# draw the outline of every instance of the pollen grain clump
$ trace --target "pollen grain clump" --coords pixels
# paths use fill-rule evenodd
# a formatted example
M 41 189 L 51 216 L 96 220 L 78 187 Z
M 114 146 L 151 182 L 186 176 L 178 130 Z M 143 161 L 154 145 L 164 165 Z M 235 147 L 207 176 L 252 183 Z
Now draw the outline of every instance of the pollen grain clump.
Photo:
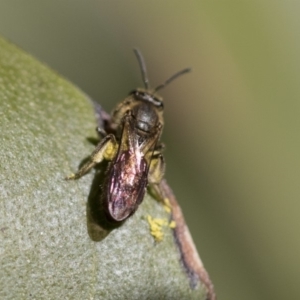
M 153 218 L 149 215 L 146 217 L 150 227 L 150 233 L 154 238 L 156 242 L 161 242 L 163 239 L 164 235 L 163 231 L 163 227 L 168 227 L 172 229 L 174 229 L 176 226 L 175 220 L 170 222 L 166 219 L 158 218 Z

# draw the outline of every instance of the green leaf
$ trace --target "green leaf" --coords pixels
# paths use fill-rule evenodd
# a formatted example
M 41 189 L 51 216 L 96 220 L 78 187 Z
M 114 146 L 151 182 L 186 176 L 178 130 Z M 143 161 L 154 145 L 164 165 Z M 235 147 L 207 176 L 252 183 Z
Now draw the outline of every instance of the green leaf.
M 150 233 L 147 217 L 167 219 L 170 217 L 161 204 L 147 195 L 135 215 L 118 228 L 112 231 L 104 239 L 93 238 L 89 222 L 87 204 L 93 180 L 94 171 L 77 181 L 67 182 L 64 177 L 77 170 L 79 165 L 92 151 L 94 147 L 88 139 L 97 137 L 95 132 L 96 122 L 92 103 L 83 93 L 67 81 L 45 66 L 6 41 L 0 38 L 0 123 L 1 127 L 0 168 L 0 299 L 206 299 L 206 288 L 201 284 L 195 289 L 191 289 L 189 279 L 180 259 L 179 250 L 174 242 L 172 230 L 168 226 L 163 227 L 164 237 L 158 244 Z

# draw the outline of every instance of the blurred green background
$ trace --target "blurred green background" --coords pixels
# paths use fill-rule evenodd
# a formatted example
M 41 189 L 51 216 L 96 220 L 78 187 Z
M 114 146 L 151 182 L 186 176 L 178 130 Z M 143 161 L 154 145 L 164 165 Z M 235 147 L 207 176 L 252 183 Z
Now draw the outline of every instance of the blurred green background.
M 165 115 L 166 125 L 162 141 L 166 144 L 167 178 L 181 205 L 198 250 L 215 286 L 219 300 L 231 300 L 300 299 L 299 283 L 300 273 L 300 213 L 300 144 L 299 140 L 300 90 L 300 1 L 232 1 L 194 1 L 76 0 L 16 0 L 0 2 L 0 33 L 69 79 L 109 111 L 134 88 L 142 85 L 140 72 L 131 48 L 138 47 L 145 56 L 152 85 L 156 86 L 177 71 L 185 67 L 193 67 L 193 72 L 179 79 L 160 93 L 165 98 Z

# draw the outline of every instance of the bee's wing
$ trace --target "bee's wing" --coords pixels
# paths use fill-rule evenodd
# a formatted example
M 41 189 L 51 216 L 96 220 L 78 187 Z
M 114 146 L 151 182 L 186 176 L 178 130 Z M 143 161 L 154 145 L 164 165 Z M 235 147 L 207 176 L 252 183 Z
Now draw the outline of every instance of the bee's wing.
M 108 182 L 106 185 L 106 207 L 108 215 L 115 221 L 119 222 L 124 220 L 134 213 L 143 199 L 148 182 L 148 172 L 152 156 L 152 152 L 148 154 L 149 149 L 152 149 L 157 142 L 158 138 L 158 134 L 152 135 L 145 139 L 140 146 L 138 141 L 139 137 L 134 128 L 134 122 L 131 116 L 127 115 L 124 119 L 123 131 L 118 152 L 115 159 L 111 164 L 108 175 Z
M 148 167 L 144 157 L 139 161 L 128 151 L 124 151 L 112 166 L 110 170 L 107 198 L 107 206 L 108 212 L 111 218 L 116 221 L 123 221 L 135 212 L 136 209 L 143 199 L 145 193 L 145 189 L 147 185 L 147 171 Z

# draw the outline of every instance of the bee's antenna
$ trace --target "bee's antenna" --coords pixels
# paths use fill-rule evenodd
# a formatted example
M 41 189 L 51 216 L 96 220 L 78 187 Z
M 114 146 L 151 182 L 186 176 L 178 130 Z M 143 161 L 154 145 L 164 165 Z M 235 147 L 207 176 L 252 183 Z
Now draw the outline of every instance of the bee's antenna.
M 140 51 L 136 48 L 133 49 L 133 50 L 136 56 L 137 57 L 141 72 L 143 81 L 145 86 L 145 89 L 148 90 L 149 88 L 149 80 L 147 75 L 147 71 L 145 61 Z
M 154 93 L 168 85 L 168 84 L 174 80 L 178 77 L 182 75 L 191 71 L 191 68 L 188 68 L 184 69 L 176 73 L 168 79 L 165 82 L 154 89 Z

